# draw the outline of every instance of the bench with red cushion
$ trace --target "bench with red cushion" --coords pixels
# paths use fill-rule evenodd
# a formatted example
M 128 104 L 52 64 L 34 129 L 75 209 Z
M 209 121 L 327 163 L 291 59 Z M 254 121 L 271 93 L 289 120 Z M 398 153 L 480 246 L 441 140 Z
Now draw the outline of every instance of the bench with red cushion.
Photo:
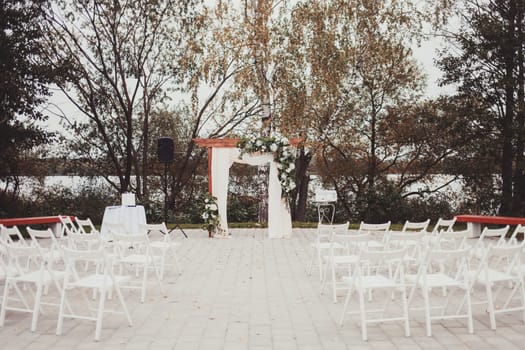
M 516 225 L 520 224 L 525 225 L 525 218 L 519 217 L 494 216 L 477 215 L 460 215 L 456 216 L 456 222 L 466 222 L 491 224 L 512 225 Z
M 60 223 L 60 216 L 44 216 L 42 217 L 34 217 L 12 218 L 0 219 L 0 224 L 3 224 L 5 226 L 23 226 L 28 225 L 47 224 L 51 224 Z M 74 216 L 70 216 L 71 219 L 74 220 Z
M 456 222 L 466 222 L 469 227 L 472 228 L 473 236 L 479 236 L 481 233 L 481 224 L 486 224 L 509 225 L 525 225 L 525 218 L 521 217 L 492 216 L 480 215 L 457 215 L 456 218 Z
M 8 218 L 0 219 L 0 224 L 7 227 L 14 226 L 26 226 L 42 224 L 49 224 L 54 234 L 59 238 L 62 234 L 62 226 L 60 216 L 44 216 L 40 217 L 32 217 L 12 218 Z M 75 220 L 75 216 L 69 216 L 71 220 Z

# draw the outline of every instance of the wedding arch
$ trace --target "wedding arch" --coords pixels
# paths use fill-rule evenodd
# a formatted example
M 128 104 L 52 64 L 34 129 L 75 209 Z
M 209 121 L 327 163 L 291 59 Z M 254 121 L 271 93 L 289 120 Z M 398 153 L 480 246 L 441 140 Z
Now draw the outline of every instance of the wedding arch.
M 260 165 L 269 164 L 268 205 L 268 234 L 270 238 L 281 238 L 290 237 L 292 233 L 292 227 L 290 211 L 285 199 L 282 196 L 282 190 L 278 175 L 278 168 L 272 153 L 251 153 L 242 155 L 237 145 L 240 139 L 202 139 L 198 138 L 193 140 L 200 146 L 207 148 L 208 154 L 208 192 L 217 198 L 217 203 L 220 220 L 221 228 L 228 233 L 227 213 L 227 196 L 229 180 L 229 169 L 235 162 L 257 166 Z M 289 141 L 291 146 L 297 146 L 301 141 L 301 139 L 290 139 Z

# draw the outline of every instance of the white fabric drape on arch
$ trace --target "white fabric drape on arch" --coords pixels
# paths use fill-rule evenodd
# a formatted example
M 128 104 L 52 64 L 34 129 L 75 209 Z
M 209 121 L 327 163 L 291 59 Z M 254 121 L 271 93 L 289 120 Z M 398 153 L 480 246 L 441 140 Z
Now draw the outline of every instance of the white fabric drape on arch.
M 261 165 L 269 163 L 270 165 L 268 192 L 268 234 L 270 238 L 282 238 L 291 237 L 292 231 L 291 215 L 284 199 L 281 198 L 281 186 L 278 177 L 278 171 L 276 163 L 273 159 L 273 155 L 269 153 L 255 154 L 246 154 L 240 159 L 240 150 L 236 148 L 216 147 L 212 149 L 211 179 L 212 183 L 212 195 L 216 197 L 222 228 L 228 231 L 227 214 L 227 198 L 229 178 L 229 170 L 234 162 L 252 165 Z

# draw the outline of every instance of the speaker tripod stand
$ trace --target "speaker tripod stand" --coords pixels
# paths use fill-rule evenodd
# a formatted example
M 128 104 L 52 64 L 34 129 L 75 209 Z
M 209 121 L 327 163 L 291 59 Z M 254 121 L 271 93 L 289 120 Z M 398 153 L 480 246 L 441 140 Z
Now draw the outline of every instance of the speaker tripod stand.
M 157 153 L 159 161 L 164 164 L 164 184 L 163 188 L 164 196 L 164 205 L 163 210 L 164 222 L 167 226 L 168 220 L 168 182 L 168 170 L 169 164 L 174 161 L 174 143 L 172 138 L 165 137 L 158 139 L 158 144 Z M 173 231 L 178 228 L 183 234 L 187 239 L 188 237 L 187 235 L 179 224 L 174 221 L 174 228 L 169 231 L 170 234 Z M 175 216 L 173 212 L 173 219 Z
M 167 186 L 168 186 L 167 182 L 168 174 L 168 167 L 169 163 L 165 161 L 164 166 L 164 184 L 163 188 L 164 196 L 164 200 L 163 215 L 164 223 L 168 224 L 168 210 L 169 212 L 168 205 Z M 168 232 L 170 233 L 174 231 L 175 229 L 179 229 L 185 237 L 185 238 L 189 238 L 181 226 L 174 220 L 173 225 L 174 223 L 174 227 Z M 173 214 L 173 218 L 175 217 Z M 159 218 L 160 220 L 160 215 Z

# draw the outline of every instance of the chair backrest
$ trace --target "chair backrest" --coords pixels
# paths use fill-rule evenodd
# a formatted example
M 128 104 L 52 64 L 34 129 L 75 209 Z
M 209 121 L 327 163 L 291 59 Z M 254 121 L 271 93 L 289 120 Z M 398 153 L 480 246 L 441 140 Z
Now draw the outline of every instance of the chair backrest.
M 404 225 L 402 229 L 402 232 L 426 232 L 428 226 L 430 222 L 430 218 L 425 221 L 421 222 L 417 222 L 405 221 Z
M 434 235 L 444 231 L 452 231 L 454 225 L 456 221 L 456 217 L 455 217 L 451 219 L 445 219 L 439 218 L 433 228 L 432 233 Z
M 59 252 L 60 251 L 57 239 L 51 230 L 51 229 L 42 230 L 32 229 L 31 227 L 27 227 L 27 230 L 31 238 L 33 245 L 37 247 L 43 256 L 45 251 L 55 251 Z M 49 246 L 44 246 L 39 242 L 43 239 L 50 240 Z
M 506 274 L 517 273 L 521 275 L 521 255 L 523 251 L 525 242 L 518 245 L 505 245 L 499 246 L 493 245 L 486 249 L 475 274 L 474 281 L 480 276 L 486 275 L 489 270 L 496 270 Z
M 112 235 L 115 248 L 119 251 L 115 252 L 121 257 L 131 254 L 142 254 L 151 255 L 151 248 L 149 239 L 148 235 L 144 234 L 136 234 L 132 235 L 128 234 L 120 234 L 114 232 Z M 130 249 L 131 246 L 134 249 Z
M 467 278 L 467 274 L 469 271 L 469 256 L 470 250 L 467 246 L 466 248 L 454 249 L 429 249 L 425 261 L 427 271 L 439 271 L 442 273 L 446 273 L 451 277 L 456 278 L 460 278 L 459 273 L 462 278 Z M 434 262 L 436 266 L 433 266 Z
M 111 272 L 111 264 L 108 263 L 108 257 L 104 249 L 99 248 L 86 250 L 87 249 L 77 249 L 69 247 L 62 247 L 62 251 L 63 255 L 68 267 L 71 268 L 70 272 L 78 279 L 81 274 L 76 267 L 77 262 L 97 262 L 97 271 L 101 271 L 102 268 L 106 272 Z
M 107 227 L 107 232 L 110 234 L 127 235 L 127 233 L 126 229 L 122 223 L 115 223 L 107 222 L 109 223 L 105 223 L 106 229 Z
M 348 233 L 349 222 L 342 224 L 328 224 L 318 223 L 317 230 L 317 241 L 320 242 L 324 241 L 327 242 L 332 240 L 334 235 L 344 235 Z
M 95 227 L 90 218 L 82 219 L 75 217 L 75 222 L 77 223 L 78 227 L 78 231 L 83 234 L 92 233 L 99 233 L 99 232 Z
M 1 225 L 0 226 L 0 241 L 2 241 L 5 243 L 11 244 L 17 242 L 21 244 L 26 244 L 25 240 L 23 236 L 17 226 L 8 227 Z
M 467 246 L 467 240 L 472 237 L 472 228 L 468 228 L 460 231 L 441 231 L 438 235 L 439 240 L 437 245 L 442 249 L 446 248 L 455 249 L 459 249 L 463 248 Z
M 486 227 L 483 230 L 478 240 L 477 248 L 478 247 L 483 247 L 487 244 L 490 244 L 490 241 L 486 238 L 499 238 L 495 243 L 496 245 L 500 245 L 505 243 L 506 235 L 508 233 L 509 229 L 509 225 L 507 225 L 506 227 L 493 229 Z
M 31 245 L 6 245 L 7 263 L 2 264 L 6 274 L 19 275 L 30 272 L 28 270 L 35 271 L 45 269 L 44 259 L 41 252 L 37 246 Z
M 150 240 L 165 240 L 169 239 L 169 231 L 165 223 L 163 221 L 162 223 L 156 224 L 139 224 L 139 228 L 141 233 L 148 234 L 150 238 Z
M 71 249 L 79 249 L 90 250 L 95 249 L 92 247 L 98 246 L 102 246 L 104 242 L 99 234 L 90 234 L 76 233 L 72 233 L 67 236 L 68 246 Z
M 519 239 L 523 240 L 525 237 L 525 226 L 524 226 L 520 224 L 516 226 L 515 229 L 512 234 L 508 241 L 509 244 L 518 244 L 519 240 Z M 519 238 L 518 239 L 518 235 L 521 235 L 521 238 Z
M 389 220 L 388 222 L 379 224 L 371 224 L 363 222 L 360 223 L 359 231 L 362 233 L 383 233 L 387 232 L 390 228 L 391 223 Z
M 385 274 L 397 281 L 399 278 L 404 279 L 404 260 L 406 253 L 406 249 L 386 250 L 374 250 L 362 249 L 359 254 L 359 260 L 358 264 L 359 268 L 354 269 L 354 273 L 358 275 L 368 274 L 369 275 Z
M 78 231 L 77 227 L 75 225 L 72 220 L 70 216 L 60 215 L 59 217 L 62 226 L 61 231 L 61 235 L 59 236 L 63 237 L 65 233 L 66 234 L 77 233 Z

